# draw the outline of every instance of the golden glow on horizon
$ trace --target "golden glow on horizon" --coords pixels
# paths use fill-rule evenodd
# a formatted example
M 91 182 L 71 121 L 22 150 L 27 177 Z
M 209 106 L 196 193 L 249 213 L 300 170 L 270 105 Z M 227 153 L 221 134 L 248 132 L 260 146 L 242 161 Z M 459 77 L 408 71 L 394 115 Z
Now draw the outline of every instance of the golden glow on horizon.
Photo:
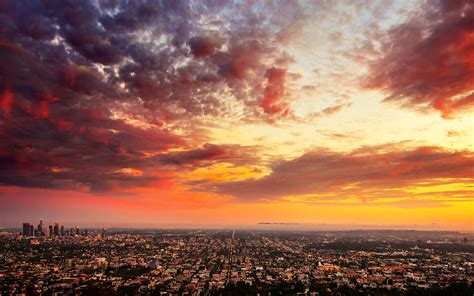
M 15 187 L 3 187 L 1 192 L 9 192 L 14 200 L 12 205 L 18 206 L 28 203 L 41 212 L 47 208 L 56 211 L 55 217 L 65 222 L 76 223 L 86 216 L 91 225 L 101 225 L 122 226 L 126 225 L 163 227 L 165 225 L 175 226 L 192 225 L 197 227 L 205 225 L 220 227 L 226 225 L 238 225 L 255 228 L 258 222 L 282 222 L 301 223 L 300 228 L 312 229 L 324 226 L 355 228 L 367 225 L 374 227 L 391 227 L 415 229 L 446 229 L 474 231 L 474 202 L 470 199 L 455 199 L 449 198 L 440 203 L 428 198 L 416 200 L 395 198 L 365 201 L 355 197 L 343 199 L 339 201 L 322 201 L 315 203 L 301 203 L 297 199 L 263 202 L 234 203 L 231 199 L 207 193 L 170 190 L 154 190 L 148 189 L 135 195 L 119 197 L 107 195 L 97 196 L 79 192 L 35 189 L 26 189 Z M 74 213 L 62 214 L 60 209 L 66 207 L 75 207 Z M 37 197 L 32 201 L 27 198 L 32 195 Z M 117 215 L 121 217 L 119 221 L 115 219 Z M 9 212 L 5 218 L 15 212 Z M 111 224 L 111 219 L 117 222 Z

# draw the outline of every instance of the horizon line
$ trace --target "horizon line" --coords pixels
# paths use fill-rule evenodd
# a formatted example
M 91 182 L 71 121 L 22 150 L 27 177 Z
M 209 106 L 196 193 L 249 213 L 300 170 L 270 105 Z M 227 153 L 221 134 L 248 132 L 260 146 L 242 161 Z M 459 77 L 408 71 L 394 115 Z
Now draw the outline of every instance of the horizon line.
M 278 223 L 260 222 L 255 224 L 197 224 L 177 224 L 147 225 L 140 226 L 136 225 L 106 226 L 81 226 L 77 224 L 78 228 L 87 229 L 101 229 L 105 227 L 109 230 L 131 229 L 140 230 L 234 230 L 277 231 L 305 231 L 314 232 L 337 231 L 411 231 L 445 232 L 460 232 L 474 234 L 474 229 L 450 228 L 445 226 L 438 228 L 431 225 L 390 225 L 368 224 L 351 225 L 343 224 L 323 224 L 301 223 Z M 21 226 L 0 226 L 0 230 L 12 230 L 21 229 Z

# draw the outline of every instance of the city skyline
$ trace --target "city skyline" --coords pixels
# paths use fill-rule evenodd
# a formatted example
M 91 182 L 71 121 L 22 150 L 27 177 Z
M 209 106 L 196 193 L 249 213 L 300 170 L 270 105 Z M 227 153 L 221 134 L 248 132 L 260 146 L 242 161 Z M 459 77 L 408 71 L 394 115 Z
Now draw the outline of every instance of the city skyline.
M 43 224 L 43 219 L 40 219 L 36 227 L 34 224 L 30 224 L 30 222 L 22 222 L 22 230 L 20 233 L 24 238 L 32 237 L 36 237 L 40 238 L 45 237 L 52 237 L 75 236 L 79 236 L 98 235 L 98 228 L 88 227 L 84 228 L 74 225 L 74 227 L 66 228 L 58 222 L 54 222 L 54 224 Z M 102 226 L 100 236 L 105 237 L 108 229 Z M 89 229 L 93 231 L 92 233 L 89 233 Z
M 63 224 L 88 227 L 292 229 L 372 229 L 376 228 L 474 231 L 474 111 L 474 4 L 469 0 L 303 1 L 83 1 L 5 1 L 0 2 L 0 228 L 19 228 L 24 221 L 59 221 Z

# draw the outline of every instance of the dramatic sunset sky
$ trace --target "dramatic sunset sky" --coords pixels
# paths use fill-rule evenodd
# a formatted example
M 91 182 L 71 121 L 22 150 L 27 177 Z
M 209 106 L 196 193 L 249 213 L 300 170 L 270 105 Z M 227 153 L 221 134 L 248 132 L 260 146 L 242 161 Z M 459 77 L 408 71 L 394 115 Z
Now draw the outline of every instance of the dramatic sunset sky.
M 300 223 L 306 227 L 371 227 L 474 230 L 474 3 L 468 0 L 306 1 L 126 1 L 0 0 L 0 227 L 20 226 L 22 222 L 57 221 L 65 225 L 156 227 L 251 227 L 259 222 L 280 223 Z

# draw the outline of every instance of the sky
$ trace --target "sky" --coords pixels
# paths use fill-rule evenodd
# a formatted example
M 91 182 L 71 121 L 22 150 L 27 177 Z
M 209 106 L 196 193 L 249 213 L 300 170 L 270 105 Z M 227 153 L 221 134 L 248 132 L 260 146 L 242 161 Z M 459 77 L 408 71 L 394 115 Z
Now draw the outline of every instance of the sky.
M 7 0 L 0 3 L 0 227 L 20 226 L 22 222 L 57 221 L 66 225 L 122 227 L 252 227 L 261 223 L 293 223 L 307 227 L 434 229 L 474 230 L 474 139 L 473 135 L 474 77 L 474 4 L 470 0 L 302 1 L 235 1 L 227 0 L 187 1 L 53 0 L 49 1 Z

